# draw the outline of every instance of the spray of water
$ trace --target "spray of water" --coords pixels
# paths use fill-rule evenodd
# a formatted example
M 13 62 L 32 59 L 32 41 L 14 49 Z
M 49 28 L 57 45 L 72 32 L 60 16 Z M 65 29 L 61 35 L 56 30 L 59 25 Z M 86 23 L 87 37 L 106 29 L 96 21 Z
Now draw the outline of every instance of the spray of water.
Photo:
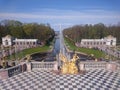
M 68 51 L 67 53 L 67 49 L 66 51 L 64 40 L 63 33 L 61 25 L 60 26 L 60 53 L 61 53 L 67 57 L 68 59 L 69 61 L 70 59 L 70 55 Z

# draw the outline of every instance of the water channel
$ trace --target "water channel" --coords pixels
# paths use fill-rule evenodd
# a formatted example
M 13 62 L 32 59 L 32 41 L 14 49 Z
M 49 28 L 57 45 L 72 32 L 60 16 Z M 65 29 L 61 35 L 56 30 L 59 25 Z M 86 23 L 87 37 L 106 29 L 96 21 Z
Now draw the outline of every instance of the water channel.
M 43 62 L 51 61 L 55 61 L 56 59 L 56 55 L 58 55 L 60 51 L 60 42 L 61 44 L 59 36 L 56 36 L 55 39 L 55 41 L 52 52 L 51 52 L 37 53 L 32 55 L 33 60 L 38 61 L 45 61 Z M 87 56 L 80 54 L 77 55 L 79 56 L 81 60 L 86 60 Z M 75 52 L 70 52 L 72 53 L 67 53 L 64 55 L 69 55 L 69 59 L 72 58 L 72 57 L 74 53 Z M 64 54 L 66 52 L 66 48 L 65 50 Z
M 40 53 L 36 53 L 32 55 L 32 59 L 36 61 L 46 61 L 44 62 L 51 61 L 55 61 L 56 59 L 56 55 L 59 54 L 60 48 L 60 40 L 58 36 L 55 37 L 55 42 L 54 43 L 52 52 L 46 52 Z

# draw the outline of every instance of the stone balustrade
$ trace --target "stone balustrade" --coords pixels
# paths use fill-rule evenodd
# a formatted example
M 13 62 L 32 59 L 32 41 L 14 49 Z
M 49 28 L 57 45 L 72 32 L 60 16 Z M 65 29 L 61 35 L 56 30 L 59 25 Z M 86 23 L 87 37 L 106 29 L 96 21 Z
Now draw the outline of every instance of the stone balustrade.
M 16 66 L 15 66 L 7 69 L 8 73 L 9 78 L 10 77 L 13 76 L 22 72 L 22 66 L 20 65 Z
M 116 71 L 120 71 L 120 64 L 119 64 L 116 62 L 111 62 L 97 61 L 98 62 L 94 61 L 87 61 L 83 62 L 80 62 L 79 64 L 79 68 L 80 70 L 84 70 L 88 71 L 86 70 L 97 69 L 102 69 L 107 70 L 114 71 L 118 70 Z
M 0 79 L 5 79 L 9 77 L 11 77 L 18 74 L 23 72 L 27 70 L 27 68 L 26 63 L 21 63 L 23 64 L 20 64 L 16 66 L 11 67 L 6 69 L 1 69 L 0 72 Z
M 22 63 L 16 66 L 5 69 L 1 69 L 0 72 L 0 79 L 5 79 L 10 77 L 16 75 L 25 71 L 38 70 L 58 70 L 58 62 L 29 62 L 25 63 Z M 85 71 L 96 69 L 101 69 L 114 71 L 116 70 L 120 71 L 120 64 L 115 62 L 111 62 L 97 61 L 98 62 L 94 61 L 82 61 L 77 65 L 79 66 L 79 70 L 87 70 Z
M 53 70 L 56 63 L 57 62 L 32 62 L 31 65 L 31 69 L 34 70 L 38 69 L 43 70 Z
M 22 63 L 16 66 L 11 67 L 6 69 L 1 69 L 0 72 L 0 79 L 5 79 L 13 76 L 23 72 L 25 71 L 38 70 L 36 69 L 43 70 L 57 70 L 58 68 L 57 62 L 28 62 L 26 63 Z
M 86 61 L 84 62 L 80 62 L 79 65 L 80 70 L 85 70 L 98 69 L 106 69 L 107 62 L 100 62 L 90 61 Z

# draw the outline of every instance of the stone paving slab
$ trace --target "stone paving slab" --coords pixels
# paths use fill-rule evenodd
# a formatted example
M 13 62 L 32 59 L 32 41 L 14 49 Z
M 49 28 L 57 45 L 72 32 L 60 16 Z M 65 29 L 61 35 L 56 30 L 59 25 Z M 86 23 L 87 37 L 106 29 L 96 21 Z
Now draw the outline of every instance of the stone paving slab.
M 0 90 L 120 90 L 120 72 L 115 72 L 103 70 L 93 70 L 89 71 L 84 74 L 72 75 L 65 75 L 59 74 L 59 75 L 54 73 L 50 71 L 46 71 L 34 70 L 36 71 L 26 72 L 22 73 L 15 76 L 9 78 L 5 80 L 1 80 L 0 83 Z

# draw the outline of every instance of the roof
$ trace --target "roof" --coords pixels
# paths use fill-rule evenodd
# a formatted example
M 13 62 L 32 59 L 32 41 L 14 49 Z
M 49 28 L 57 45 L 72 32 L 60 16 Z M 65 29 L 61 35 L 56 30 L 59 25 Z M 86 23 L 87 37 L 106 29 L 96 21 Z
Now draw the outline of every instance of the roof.
M 103 41 L 103 39 L 83 39 L 80 41 Z
M 97 41 L 95 42 L 100 41 L 104 41 L 106 39 L 117 39 L 111 35 L 108 35 L 107 37 L 100 39 L 81 39 L 81 41 Z
M 7 35 L 3 38 L 12 38 L 12 36 L 11 35 Z
M 15 39 L 14 42 L 30 42 L 28 41 L 32 42 L 35 42 L 39 39 Z
M 106 36 L 108 37 L 104 37 L 108 39 L 114 38 L 116 38 L 111 35 Z

